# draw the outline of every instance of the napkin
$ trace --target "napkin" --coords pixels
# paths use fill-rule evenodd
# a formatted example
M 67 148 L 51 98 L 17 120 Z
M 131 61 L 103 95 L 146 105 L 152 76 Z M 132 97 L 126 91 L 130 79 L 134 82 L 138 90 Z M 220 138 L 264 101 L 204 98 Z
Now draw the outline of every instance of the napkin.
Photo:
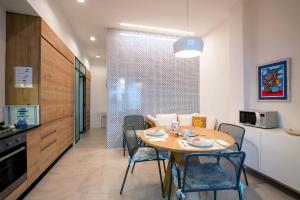
M 154 138 L 150 138 L 149 141 L 153 142 L 160 141 L 166 141 L 166 139 L 162 137 L 160 138 L 156 138 L 158 137 Z
M 223 146 L 229 146 L 230 144 L 225 141 L 221 139 L 214 140 L 217 142 L 217 143 Z

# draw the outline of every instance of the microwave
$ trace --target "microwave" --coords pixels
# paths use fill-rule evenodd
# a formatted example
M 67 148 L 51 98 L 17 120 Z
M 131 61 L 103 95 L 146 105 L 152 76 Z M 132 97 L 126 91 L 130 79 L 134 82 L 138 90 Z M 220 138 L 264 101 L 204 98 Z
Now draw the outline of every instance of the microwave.
M 278 120 L 278 112 L 276 111 L 254 111 L 241 110 L 239 113 L 239 122 L 245 125 L 257 127 L 267 129 L 274 128 L 278 128 L 279 125 Z

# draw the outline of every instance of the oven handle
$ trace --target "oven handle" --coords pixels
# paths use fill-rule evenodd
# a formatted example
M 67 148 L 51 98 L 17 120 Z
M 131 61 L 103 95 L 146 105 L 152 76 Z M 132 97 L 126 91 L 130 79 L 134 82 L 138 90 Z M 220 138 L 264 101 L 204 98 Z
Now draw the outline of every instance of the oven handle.
M 7 155 L 0 158 L 0 162 L 1 162 L 9 158 L 22 151 L 26 149 L 25 148 L 24 146 L 8 154 Z

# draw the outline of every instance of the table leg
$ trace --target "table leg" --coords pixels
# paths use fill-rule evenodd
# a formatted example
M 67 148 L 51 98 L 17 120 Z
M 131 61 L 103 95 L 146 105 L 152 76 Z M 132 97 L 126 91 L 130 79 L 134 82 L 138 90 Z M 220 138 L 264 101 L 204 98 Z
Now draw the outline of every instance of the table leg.
M 171 172 L 171 162 L 169 159 L 167 166 L 167 168 L 164 179 L 164 184 L 163 182 L 165 196 L 167 197 L 169 192 L 169 188 Z M 171 152 L 171 157 L 172 155 L 175 159 L 175 160 L 178 165 L 183 167 L 184 165 L 185 157 L 187 154 L 185 153 Z M 201 200 L 207 200 L 208 196 L 208 192 L 200 192 L 200 195 L 198 192 L 198 198 L 200 197 Z M 170 183 L 173 184 L 171 197 L 172 200 L 174 195 L 173 194 L 175 194 L 177 189 L 174 184 L 175 183 Z M 176 199 L 178 198 L 173 198 Z M 181 175 L 183 175 L 182 173 Z
M 171 172 L 172 168 L 171 170 L 171 162 L 169 159 L 167 166 L 167 168 L 164 179 L 164 185 L 163 183 L 165 195 L 168 196 L 170 180 Z M 184 153 L 171 152 L 171 156 L 173 156 L 174 157 L 176 162 L 179 166 L 183 166 L 184 162 L 184 159 L 186 154 Z M 176 191 L 176 188 L 172 187 L 173 191 Z

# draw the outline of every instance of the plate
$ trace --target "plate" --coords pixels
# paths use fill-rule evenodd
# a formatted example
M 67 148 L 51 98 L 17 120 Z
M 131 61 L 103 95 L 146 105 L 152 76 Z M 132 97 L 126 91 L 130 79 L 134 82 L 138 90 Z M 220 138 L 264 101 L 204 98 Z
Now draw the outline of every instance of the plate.
M 214 145 L 212 144 L 214 144 L 212 140 L 208 139 L 198 138 L 194 138 L 192 139 L 188 139 L 187 143 L 193 146 L 200 147 L 210 147 Z
M 181 133 L 183 136 L 194 137 L 198 135 L 197 133 L 190 131 L 181 131 Z
M 150 131 L 146 131 L 145 134 L 149 136 L 159 137 L 160 136 L 164 136 L 165 134 L 165 132 L 160 130 L 148 130 Z

